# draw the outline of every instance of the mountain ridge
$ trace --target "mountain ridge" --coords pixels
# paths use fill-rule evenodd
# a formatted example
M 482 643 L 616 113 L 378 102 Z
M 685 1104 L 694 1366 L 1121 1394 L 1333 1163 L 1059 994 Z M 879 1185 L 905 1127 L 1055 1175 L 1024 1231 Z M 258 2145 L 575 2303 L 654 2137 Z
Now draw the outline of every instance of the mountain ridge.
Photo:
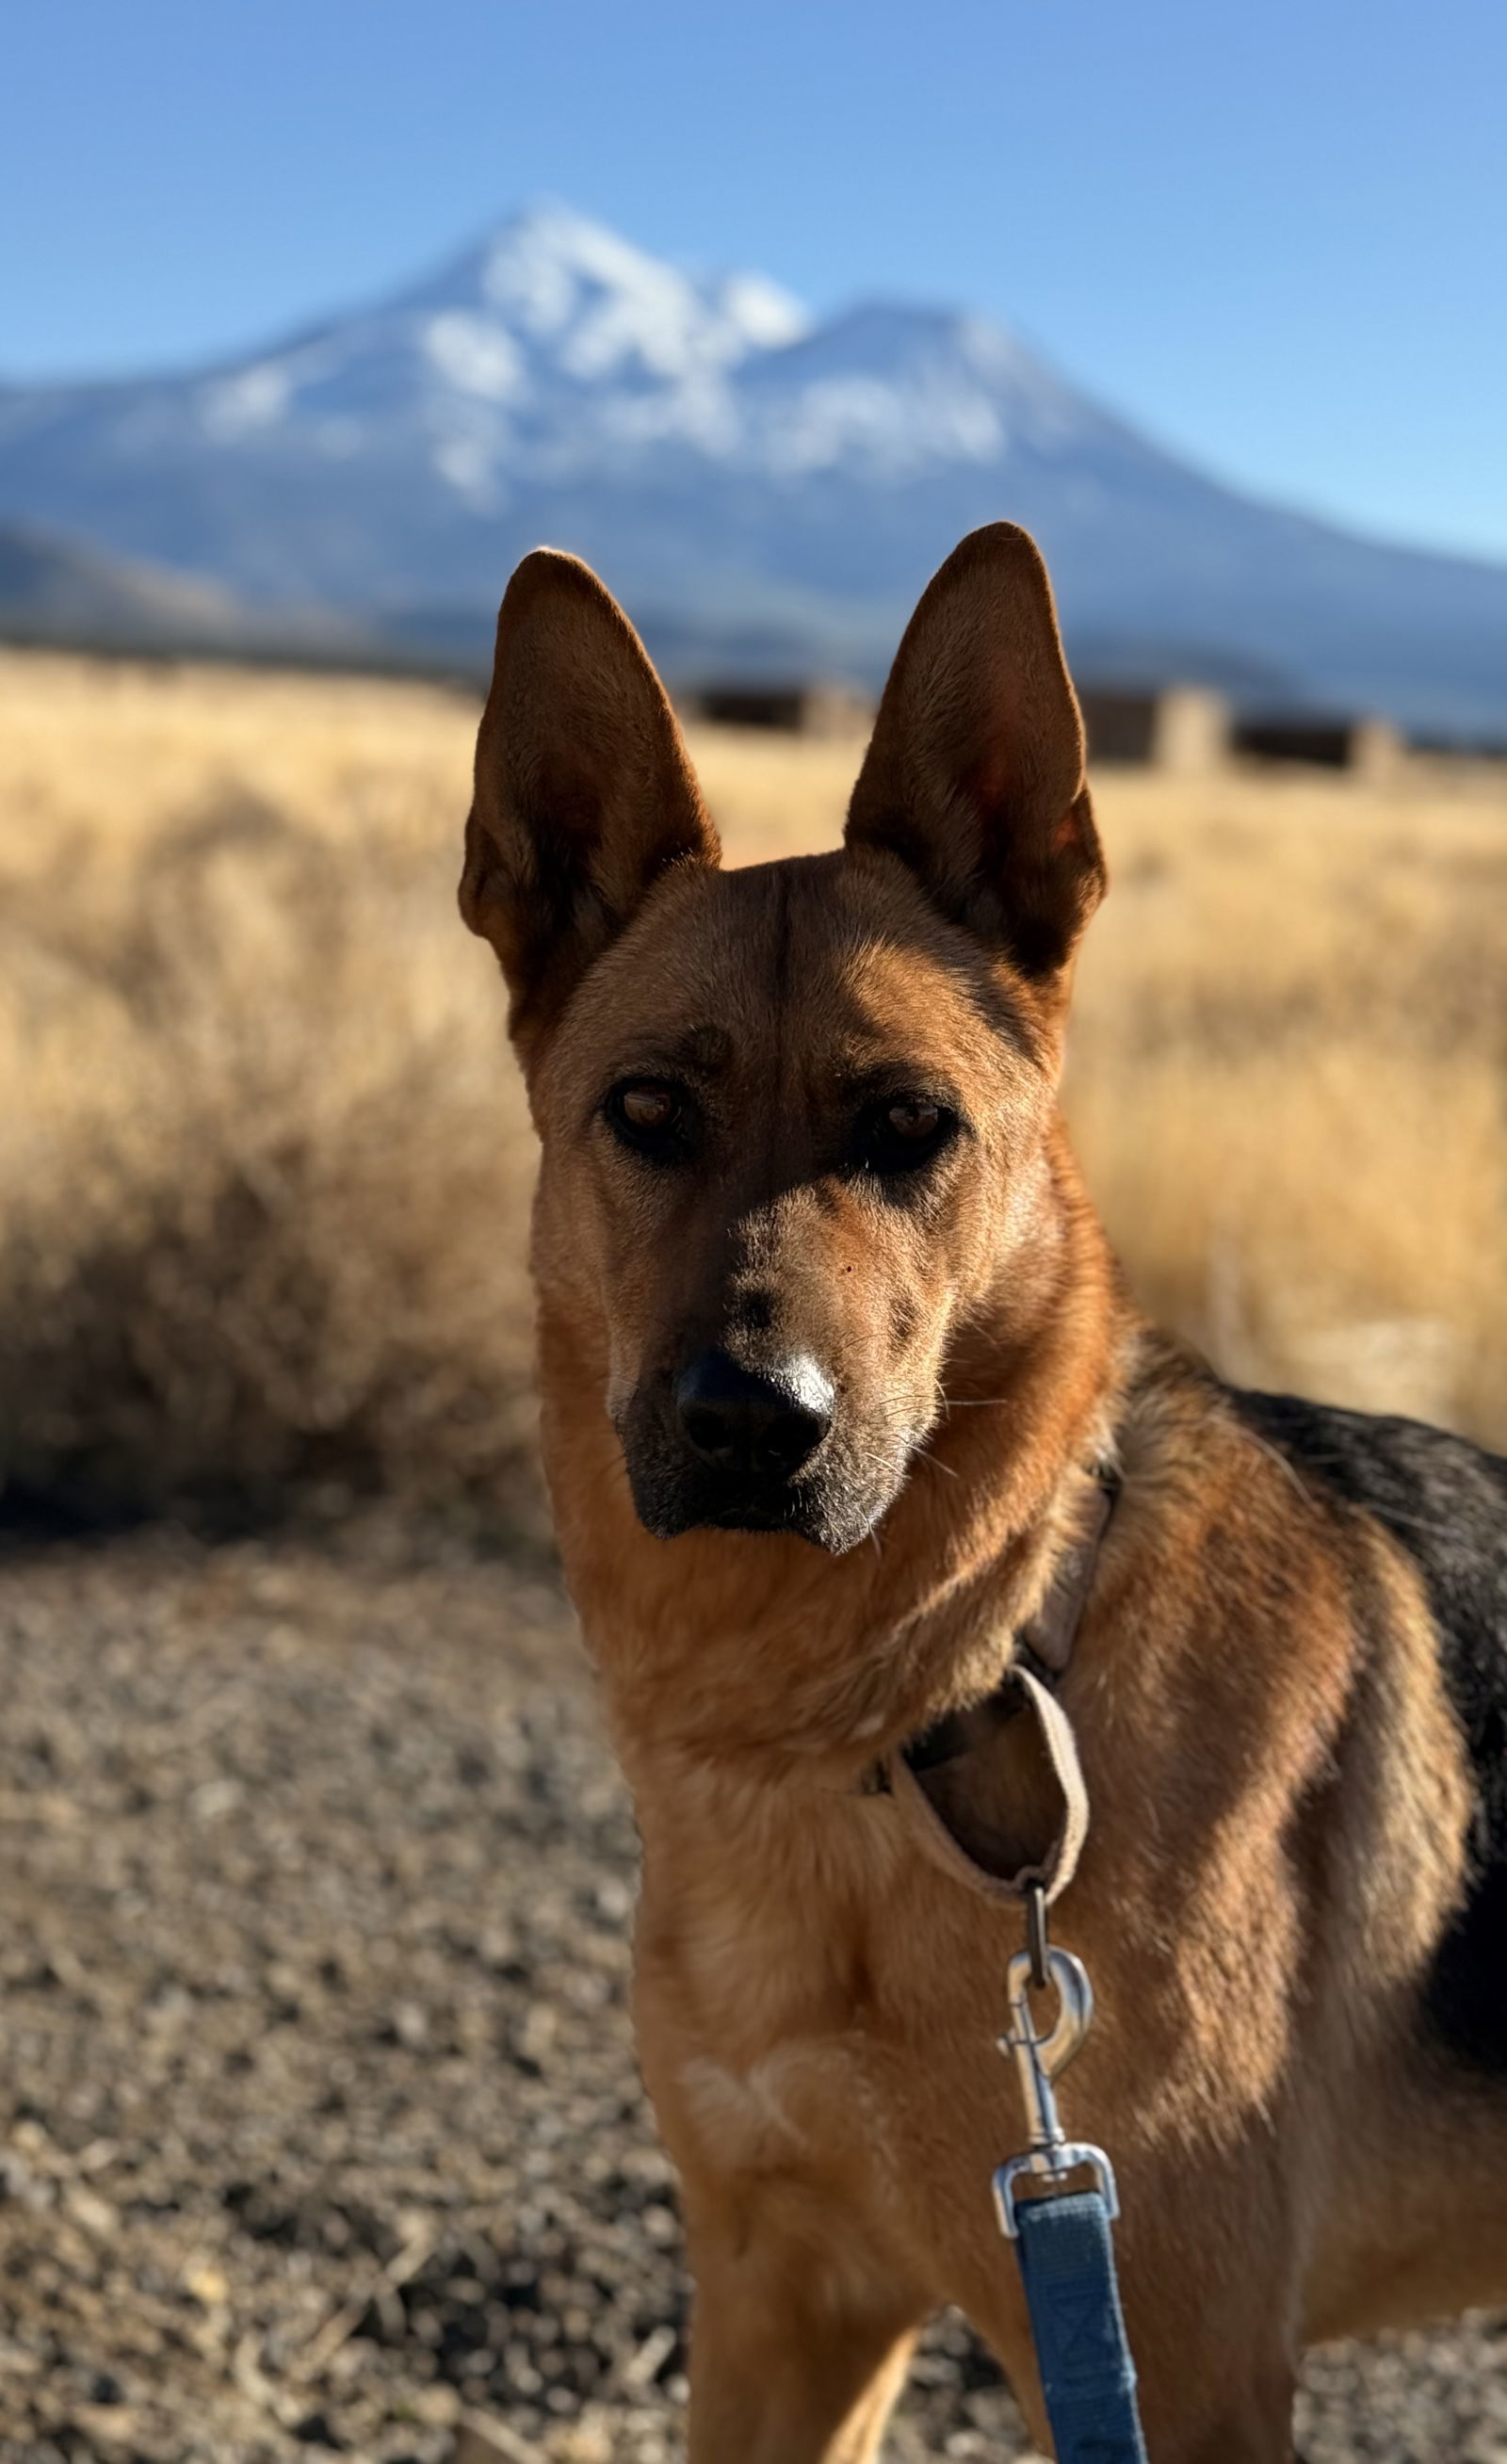
M 562 205 L 519 213 L 388 296 L 197 370 L 76 385 L 0 385 L 0 520 L 25 521 L 213 583 L 273 624 L 280 609 L 317 607 L 394 648 L 480 666 L 506 570 L 541 537 L 588 557 L 639 621 L 652 648 L 683 677 L 708 663 L 878 679 L 926 577 L 963 531 L 1005 516 L 1037 533 L 1053 571 L 1071 652 L 1082 673 L 1234 682 L 1237 697 L 1375 710 L 1435 734 L 1507 736 L 1507 567 L 1383 543 L 1243 494 L 1142 434 L 999 322 L 942 304 L 868 300 L 819 320 L 759 274 L 687 274 Z

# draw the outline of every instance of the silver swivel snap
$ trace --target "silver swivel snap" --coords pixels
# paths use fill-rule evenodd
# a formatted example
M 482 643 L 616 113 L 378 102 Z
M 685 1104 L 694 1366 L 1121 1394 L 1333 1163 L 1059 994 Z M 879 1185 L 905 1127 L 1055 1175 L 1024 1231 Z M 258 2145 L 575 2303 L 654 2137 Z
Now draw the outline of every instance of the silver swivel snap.
M 1011 2022 L 997 2045 L 1014 2058 L 1027 2118 L 1030 2144 L 1027 2151 L 1005 2162 L 994 2174 L 994 2190 L 1001 2230 L 1008 2238 L 1016 2238 L 1016 2187 L 1023 2180 L 1037 2187 L 1038 2194 L 1064 2188 L 1066 2176 L 1087 2167 L 1097 2174 L 1111 2220 L 1118 2214 L 1118 2200 L 1112 2168 L 1101 2148 L 1066 2139 L 1057 2113 L 1053 2083 L 1078 2052 L 1092 2023 L 1095 2004 L 1086 1969 L 1076 1955 L 1038 1940 L 1011 1959 L 1006 1975 Z M 1031 2007 L 1033 1969 L 1044 1966 L 1047 1989 L 1057 1996 L 1057 2015 L 1048 2033 L 1038 2034 Z

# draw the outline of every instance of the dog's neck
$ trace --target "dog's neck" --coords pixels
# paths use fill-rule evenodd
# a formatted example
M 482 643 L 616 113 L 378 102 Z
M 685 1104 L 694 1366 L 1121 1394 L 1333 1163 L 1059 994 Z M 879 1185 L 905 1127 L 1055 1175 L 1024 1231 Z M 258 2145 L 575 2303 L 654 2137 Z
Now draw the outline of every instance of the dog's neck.
M 663 1543 L 639 1525 L 605 1403 L 606 1338 L 573 1295 L 540 1292 L 545 1454 L 568 1581 L 601 1674 L 620 1748 L 630 1768 L 645 1751 L 819 1770 L 840 1786 L 905 1738 L 997 1683 L 1014 1632 L 1041 1603 L 1059 1548 L 1072 1536 L 1089 1466 L 1109 1452 L 1134 1318 L 1063 1141 L 1053 1153 L 1055 1270 L 1037 1323 L 1005 1338 L 982 1311 L 954 1347 L 944 1376 L 948 1406 L 913 1461 L 906 1485 L 870 1540 L 835 1558 L 796 1537 L 698 1531 Z

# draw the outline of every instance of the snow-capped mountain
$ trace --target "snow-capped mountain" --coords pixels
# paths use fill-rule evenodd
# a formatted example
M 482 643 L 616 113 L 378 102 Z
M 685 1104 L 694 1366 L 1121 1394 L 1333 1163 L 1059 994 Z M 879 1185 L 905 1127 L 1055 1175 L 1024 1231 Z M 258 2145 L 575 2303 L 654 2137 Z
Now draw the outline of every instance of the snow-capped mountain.
M 718 451 L 728 439 L 730 371 L 799 337 L 808 321 L 793 300 L 756 276 L 697 282 L 566 209 L 554 208 L 525 215 L 383 309 L 338 324 L 202 383 L 187 409 L 211 435 L 229 441 L 292 439 L 336 461 L 390 452 L 401 440 L 443 484 L 482 512 L 494 511 L 522 479 L 558 481 L 591 473 L 615 451 L 672 438 Z
M 116 385 L 0 388 L 0 516 L 45 524 L 213 582 L 266 610 L 324 608 L 397 643 L 481 664 L 501 583 L 516 555 L 542 538 L 587 555 L 630 608 L 671 671 L 754 668 L 877 675 L 924 579 L 963 530 L 1003 515 L 1028 523 L 1048 552 L 1080 671 L 1219 677 L 1247 697 L 1375 708 L 1436 732 L 1507 736 L 1507 570 L 1387 548 L 1242 496 L 1191 471 L 1087 398 L 998 324 L 947 310 L 871 304 L 820 323 L 759 275 L 692 277 L 562 208 L 531 210 L 392 299 L 211 370 Z

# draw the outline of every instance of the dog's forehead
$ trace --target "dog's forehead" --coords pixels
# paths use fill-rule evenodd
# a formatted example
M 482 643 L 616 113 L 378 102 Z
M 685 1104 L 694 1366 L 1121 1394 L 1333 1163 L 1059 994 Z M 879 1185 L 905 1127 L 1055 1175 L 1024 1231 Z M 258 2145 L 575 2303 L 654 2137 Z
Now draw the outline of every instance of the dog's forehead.
M 797 1045 L 815 1067 L 855 1071 L 900 1062 L 951 1075 L 995 1066 L 999 1031 L 1016 1045 L 1019 1022 L 985 953 L 939 916 L 907 879 L 841 853 L 685 876 L 666 886 L 595 971 L 572 1038 L 584 1061 L 588 1045 L 607 1066 L 651 1060 L 710 1077 L 765 1068 L 775 1048 Z

